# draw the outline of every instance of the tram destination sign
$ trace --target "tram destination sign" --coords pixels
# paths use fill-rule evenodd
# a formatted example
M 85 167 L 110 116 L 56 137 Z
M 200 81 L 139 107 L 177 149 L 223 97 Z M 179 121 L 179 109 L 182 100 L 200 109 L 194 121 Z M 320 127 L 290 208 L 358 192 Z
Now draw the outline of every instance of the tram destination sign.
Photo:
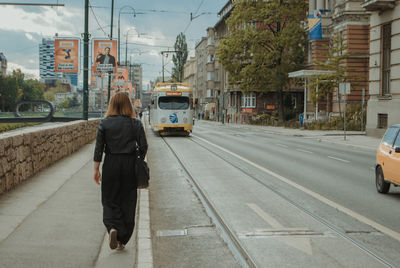
M 166 92 L 166 96 L 181 96 L 182 94 L 182 92 Z

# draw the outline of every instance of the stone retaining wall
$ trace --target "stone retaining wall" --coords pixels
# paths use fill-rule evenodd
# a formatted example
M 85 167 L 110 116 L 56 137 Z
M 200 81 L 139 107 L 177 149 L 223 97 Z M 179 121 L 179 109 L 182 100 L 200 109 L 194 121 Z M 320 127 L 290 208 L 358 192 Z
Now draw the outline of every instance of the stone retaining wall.
M 47 126 L 40 126 L 32 127 L 0 134 L 0 194 L 10 190 L 20 183 L 31 177 L 39 171 L 44 169 L 60 159 L 76 151 L 84 145 L 95 139 L 100 119 L 91 119 L 87 121 L 80 120 L 72 122 L 56 124 Z

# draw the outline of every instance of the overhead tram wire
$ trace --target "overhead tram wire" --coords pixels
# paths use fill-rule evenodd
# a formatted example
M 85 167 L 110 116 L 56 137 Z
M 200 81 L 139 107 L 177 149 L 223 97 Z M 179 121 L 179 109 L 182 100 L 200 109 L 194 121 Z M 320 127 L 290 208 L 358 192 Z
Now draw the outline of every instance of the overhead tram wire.
M 202 0 L 200 4 L 194 14 L 194 16 L 196 16 L 200 8 L 204 2 L 206 0 Z M 185 34 L 191 24 L 192 20 L 192 15 L 191 18 L 188 24 L 183 32 Z
M 94 17 L 97 24 L 98 24 L 99 28 L 100 29 L 102 30 L 105 36 L 109 37 L 109 36 L 103 28 L 100 23 L 92 7 L 92 5 L 90 5 L 90 0 L 89 1 L 89 6 L 92 13 Z

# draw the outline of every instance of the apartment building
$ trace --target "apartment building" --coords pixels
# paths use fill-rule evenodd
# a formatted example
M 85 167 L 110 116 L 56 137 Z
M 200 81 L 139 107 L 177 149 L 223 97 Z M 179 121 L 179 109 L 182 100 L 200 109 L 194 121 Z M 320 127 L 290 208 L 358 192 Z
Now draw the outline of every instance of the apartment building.
M 4 76 L 6 75 L 7 67 L 7 60 L 5 56 L 1 51 L 0 53 L 0 75 Z
M 369 40 L 370 44 L 369 57 L 369 91 L 370 97 L 368 101 L 367 118 L 366 130 L 368 135 L 377 136 L 379 137 L 383 135 L 387 127 L 391 125 L 400 123 L 400 27 L 400 1 L 368 0 L 361 5 L 371 13 L 369 32 L 370 36 Z

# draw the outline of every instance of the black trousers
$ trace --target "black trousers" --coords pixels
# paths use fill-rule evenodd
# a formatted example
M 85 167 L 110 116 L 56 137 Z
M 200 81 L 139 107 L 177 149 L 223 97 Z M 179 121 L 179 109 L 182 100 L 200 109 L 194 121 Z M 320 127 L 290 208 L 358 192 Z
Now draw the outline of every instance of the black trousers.
M 137 199 L 137 182 L 134 177 L 135 169 L 135 155 L 120 154 L 114 155 L 110 154 L 106 154 L 103 165 L 102 172 L 102 182 L 101 186 L 102 194 L 103 216 L 103 222 L 109 232 L 111 228 L 115 228 L 117 231 L 117 238 L 121 243 L 126 244 L 131 237 L 134 229 L 135 221 L 135 215 Z

